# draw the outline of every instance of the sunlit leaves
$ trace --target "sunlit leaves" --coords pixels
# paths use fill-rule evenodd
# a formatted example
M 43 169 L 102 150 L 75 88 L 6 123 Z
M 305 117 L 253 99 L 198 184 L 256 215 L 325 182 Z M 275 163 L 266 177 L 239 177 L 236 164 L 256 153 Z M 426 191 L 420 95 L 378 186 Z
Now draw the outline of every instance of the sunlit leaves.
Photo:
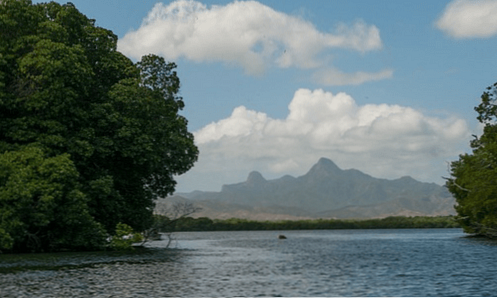
M 466 232 L 492 237 L 497 237 L 497 122 L 497 109 L 495 104 L 497 87 L 497 83 L 488 88 L 482 95 L 480 105 L 475 108 L 479 115 L 478 120 L 485 125 L 482 136 L 478 137 L 471 141 L 471 146 L 473 150 L 472 154 L 467 154 L 461 155 L 459 160 L 451 163 L 451 177 L 447 182 L 447 186 L 456 199 L 457 203 L 456 209 L 458 213 L 459 220 Z

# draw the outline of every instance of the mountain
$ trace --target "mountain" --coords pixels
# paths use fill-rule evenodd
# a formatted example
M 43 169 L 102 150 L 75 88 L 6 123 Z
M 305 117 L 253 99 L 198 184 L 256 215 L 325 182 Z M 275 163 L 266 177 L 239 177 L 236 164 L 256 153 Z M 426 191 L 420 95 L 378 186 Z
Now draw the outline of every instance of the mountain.
M 330 159 L 322 158 L 304 175 L 296 178 L 288 175 L 272 180 L 267 180 L 258 172 L 251 172 L 245 182 L 223 186 L 221 192 L 207 192 L 197 191 L 186 194 L 178 194 L 166 200 L 172 201 L 179 200 L 191 201 L 203 209 L 195 217 L 205 216 L 213 218 L 225 218 L 236 217 L 261 220 L 266 219 L 340 218 L 373 218 L 397 215 L 414 216 L 430 216 L 455 214 L 454 206 L 455 201 L 447 190 L 443 187 L 433 183 L 422 183 L 408 176 L 393 180 L 375 178 L 354 169 L 342 170 Z M 160 200 L 159 204 L 165 203 Z

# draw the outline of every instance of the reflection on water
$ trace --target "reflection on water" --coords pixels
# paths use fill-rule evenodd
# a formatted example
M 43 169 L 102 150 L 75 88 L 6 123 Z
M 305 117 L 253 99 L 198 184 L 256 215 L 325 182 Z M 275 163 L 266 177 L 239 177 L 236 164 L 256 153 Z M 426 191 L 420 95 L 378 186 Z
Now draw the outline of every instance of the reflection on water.
M 379 230 L 285 231 L 286 240 L 278 240 L 278 231 L 177 233 L 174 249 L 164 249 L 165 242 L 153 242 L 146 248 L 127 253 L 107 252 L 23 255 L 0 255 L 0 297 L 155 297 L 178 296 L 488 296 L 497 294 L 497 245 L 491 241 L 464 237 L 459 229 L 441 230 Z

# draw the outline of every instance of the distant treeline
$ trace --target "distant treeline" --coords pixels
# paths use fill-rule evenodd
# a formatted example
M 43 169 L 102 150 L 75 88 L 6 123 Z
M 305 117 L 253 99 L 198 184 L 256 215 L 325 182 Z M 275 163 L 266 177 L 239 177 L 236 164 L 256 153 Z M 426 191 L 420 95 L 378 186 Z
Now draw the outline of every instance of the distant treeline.
M 204 217 L 198 218 L 186 217 L 171 221 L 166 216 L 156 215 L 156 226 L 161 232 L 184 231 L 229 231 L 252 230 L 306 230 L 329 229 L 386 229 L 421 228 L 458 228 L 460 227 L 453 216 L 441 216 L 433 217 L 423 216 L 409 217 L 395 216 L 378 219 L 355 220 L 323 219 L 297 220 L 258 221 L 234 218 L 224 220 L 214 219 L 214 220 Z

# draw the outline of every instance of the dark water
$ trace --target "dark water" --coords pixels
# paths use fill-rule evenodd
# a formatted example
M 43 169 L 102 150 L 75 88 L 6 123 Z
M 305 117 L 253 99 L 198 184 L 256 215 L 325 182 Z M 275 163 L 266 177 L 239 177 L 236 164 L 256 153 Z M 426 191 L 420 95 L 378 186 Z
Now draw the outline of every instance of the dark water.
M 178 233 L 172 249 L 164 249 L 165 241 L 152 242 L 147 249 L 137 250 L 131 253 L 79 253 L 24 255 L 0 255 L 0 297 L 134 297 L 203 296 L 497 296 L 497 242 L 465 237 L 460 229 L 436 229 L 432 230 L 372 230 L 223 232 Z M 278 241 L 277 236 L 283 232 L 288 239 Z

